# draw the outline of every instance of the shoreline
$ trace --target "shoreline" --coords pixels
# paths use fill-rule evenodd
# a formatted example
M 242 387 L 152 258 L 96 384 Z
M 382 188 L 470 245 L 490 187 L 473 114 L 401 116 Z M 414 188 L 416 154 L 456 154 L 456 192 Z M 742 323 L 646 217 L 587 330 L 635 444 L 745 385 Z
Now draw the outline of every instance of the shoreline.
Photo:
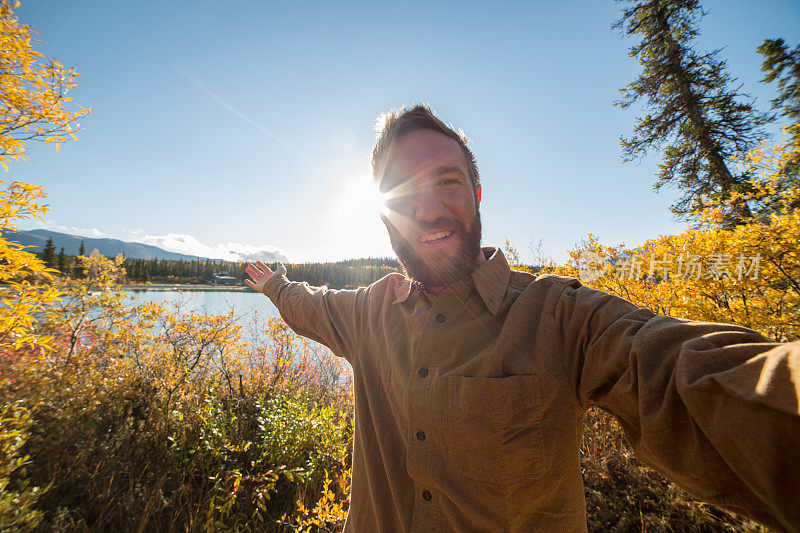
M 153 291 L 183 291 L 206 292 L 257 292 L 244 285 L 213 285 L 199 284 L 177 283 L 154 283 L 152 284 L 132 284 L 120 285 L 121 290 L 138 292 Z

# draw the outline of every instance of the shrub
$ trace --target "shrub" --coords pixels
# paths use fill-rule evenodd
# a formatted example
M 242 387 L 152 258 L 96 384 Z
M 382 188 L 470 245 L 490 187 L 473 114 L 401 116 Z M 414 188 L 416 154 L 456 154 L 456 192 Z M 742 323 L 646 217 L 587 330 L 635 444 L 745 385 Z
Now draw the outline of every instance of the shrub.
M 29 485 L 24 472 L 29 463 L 29 457 L 21 454 L 21 449 L 27 439 L 27 431 L 31 423 L 29 413 L 25 407 L 17 403 L 0 406 L 0 531 L 29 530 L 38 525 L 42 518 L 42 512 L 34 508 L 42 491 L 39 487 Z
M 245 342 L 232 314 L 217 316 L 198 315 L 151 304 L 128 303 L 115 281 L 122 276 L 121 260 L 110 260 L 94 255 L 81 258 L 84 277 L 58 280 L 62 297 L 40 317 L 36 334 L 50 339 L 50 348 L 34 357 L 20 358 L 3 370 L 8 374 L 27 376 L 8 389 L 5 398 L 29 409 L 28 437 L 21 449 L 30 457 L 27 468 L 32 483 L 51 487 L 34 502 L 43 526 L 62 530 L 131 528 L 231 530 L 279 530 L 281 517 L 294 511 L 295 503 L 321 491 L 327 474 L 343 470 L 342 449 L 348 446 L 352 433 L 349 383 L 331 354 L 298 339 L 282 322 L 271 321 L 261 342 Z

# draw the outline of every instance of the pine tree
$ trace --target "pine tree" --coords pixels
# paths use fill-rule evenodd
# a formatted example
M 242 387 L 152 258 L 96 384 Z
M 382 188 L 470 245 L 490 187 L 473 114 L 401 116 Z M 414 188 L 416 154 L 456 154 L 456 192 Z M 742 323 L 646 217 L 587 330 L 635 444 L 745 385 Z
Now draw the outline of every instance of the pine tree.
M 800 146 L 800 44 L 793 51 L 789 50 L 783 39 L 767 39 L 756 49 L 764 58 L 761 71 L 765 72 L 765 77 L 762 81 L 767 83 L 777 81 L 778 96 L 772 100 L 772 109 L 778 111 L 780 116 L 786 117 L 792 122 L 793 126 L 790 130 L 791 140 L 795 145 Z M 786 175 L 790 175 L 796 180 L 800 171 L 800 150 L 796 150 L 783 170 Z
M 778 79 L 778 95 L 772 102 L 773 108 L 781 110 L 781 114 L 796 121 L 800 120 L 800 44 L 791 52 L 783 39 L 767 39 L 756 49 L 764 58 L 762 69 L 766 74 L 764 82 L 771 82 Z
M 43 249 L 42 254 L 42 259 L 49 268 L 56 268 L 55 255 L 55 248 L 54 243 L 52 237 L 49 237 Z
M 85 276 L 83 265 L 81 258 L 85 256 L 85 244 L 82 239 L 79 250 L 78 255 L 74 263 L 73 270 L 73 277 L 79 279 L 84 278 Z
M 630 56 L 638 58 L 643 70 L 637 79 L 621 90 L 623 98 L 614 104 L 624 109 L 642 100 L 650 110 L 644 117 L 638 117 L 632 137 L 621 139 L 624 161 L 630 161 L 645 156 L 649 150 L 664 148 L 657 181 L 653 187 L 657 190 L 667 184 L 678 187 L 684 194 L 670 209 L 681 218 L 690 220 L 696 217 L 703 196 L 716 200 L 724 207 L 729 225 L 736 225 L 752 216 L 746 203 L 739 201 L 726 206 L 725 201 L 732 192 L 746 189 L 747 171 L 738 169 L 731 163 L 734 156 L 742 156 L 766 136 L 761 127 L 773 118 L 756 111 L 748 96 L 731 87 L 735 81 L 726 71 L 726 62 L 719 57 L 719 50 L 701 54 L 692 48 L 692 42 L 699 34 L 697 23 L 704 14 L 698 0 L 615 0 L 628 6 L 613 27 L 626 35 L 640 38 L 639 43 L 630 48 Z
M 57 262 L 58 266 L 58 270 L 62 273 L 67 273 L 67 258 L 64 247 L 61 247 L 58 256 L 58 260 Z

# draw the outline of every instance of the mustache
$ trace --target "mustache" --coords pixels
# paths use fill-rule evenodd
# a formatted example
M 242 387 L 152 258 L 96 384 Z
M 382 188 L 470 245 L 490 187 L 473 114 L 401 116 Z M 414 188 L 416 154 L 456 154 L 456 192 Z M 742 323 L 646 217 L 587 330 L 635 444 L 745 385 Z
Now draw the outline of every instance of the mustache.
M 420 221 L 415 223 L 410 229 L 415 236 L 425 232 L 436 231 L 442 231 L 453 230 L 462 233 L 465 231 L 465 225 L 456 219 L 448 218 L 440 218 L 433 222 L 429 223 Z
M 446 285 L 455 281 L 467 278 L 475 267 L 475 261 L 480 250 L 481 234 L 481 219 L 477 213 L 472 225 L 463 224 L 456 220 L 444 217 L 429 223 L 418 221 L 410 225 L 406 219 L 404 229 L 407 233 L 402 235 L 393 224 L 387 224 L 391 243 L 406 276 L 411 279 L 432 287 Z M 424 259 L 418 252 L 423 249 L 412 232 L 436 231 L 453 229 L 460 237 L 461 242 L 456 251 Z
M 467 234 L 466 226 L 461 222 L 455 219 L 446 217 L 443 217 L 432 222 L 416 221 L 412 224 L 406 222 L 402 230 L 391 220 L 386 221 L 391 237 L 400 240 L 397 242 L 405 242 L 411 245 L 424 233 L 434 231 L 446 231 L 453 230 L 456 234 L 465 235 Z

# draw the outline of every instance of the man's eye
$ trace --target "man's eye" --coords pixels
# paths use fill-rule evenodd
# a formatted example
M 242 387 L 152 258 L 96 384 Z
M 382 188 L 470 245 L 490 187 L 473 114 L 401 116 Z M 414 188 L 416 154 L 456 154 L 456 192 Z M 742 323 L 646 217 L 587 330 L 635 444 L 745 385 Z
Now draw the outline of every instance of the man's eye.
M 439 185 L 448 186 L 457 185 L 461 182 L 455 178 L 444 178 L 439 181 Z

